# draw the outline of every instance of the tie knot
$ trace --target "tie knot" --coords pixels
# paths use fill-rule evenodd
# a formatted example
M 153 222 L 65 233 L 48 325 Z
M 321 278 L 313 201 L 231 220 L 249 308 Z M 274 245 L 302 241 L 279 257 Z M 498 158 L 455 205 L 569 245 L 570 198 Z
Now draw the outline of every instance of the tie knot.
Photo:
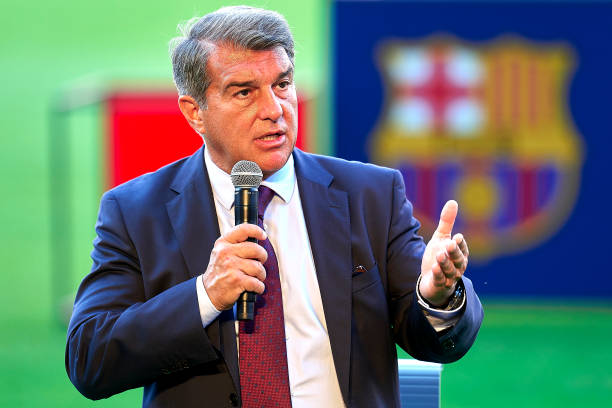
M 259 217 L 263 219 L 263 215 L 268 205 L 271 201 L 275 195 L 274 191 L 268 187 L 260 184 L 259 188 L 258 211 Z

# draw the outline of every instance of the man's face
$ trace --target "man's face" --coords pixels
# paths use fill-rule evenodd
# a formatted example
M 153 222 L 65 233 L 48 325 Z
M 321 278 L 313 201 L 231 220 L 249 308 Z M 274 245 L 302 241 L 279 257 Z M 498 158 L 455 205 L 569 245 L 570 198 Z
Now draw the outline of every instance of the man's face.
M 211 81 L 206 93 L 207 107 L 199 110 L 198 115 L 202 122 L 204 137 L 212 159 L 221 169 L 229 173 L 236 162 L 240 160 L 249 160 L 258 164 L 266 177 L 278 170 L 285 164 L 294 147 L 297 134 L 297 100 L 293 77 L 293 65 L 282 47 L 258 51 L 236 48 L 230 45 L 217 45 L 211 53 L 207 66 Z

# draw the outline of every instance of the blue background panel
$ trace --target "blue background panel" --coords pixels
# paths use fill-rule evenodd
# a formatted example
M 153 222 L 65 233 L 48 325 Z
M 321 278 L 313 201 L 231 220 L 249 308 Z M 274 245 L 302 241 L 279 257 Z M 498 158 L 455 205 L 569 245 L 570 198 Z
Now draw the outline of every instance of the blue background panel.
M 385 93 L 383 79 L 376 60 L 377 47 L 387 39 L 421 40 L 437 34 L 474 44 L 490 44 L 497 39 L 510 35 L 535 44 L 567 44 L 574 52 L 575 71 L 569 78 L 569 113 L 584 148 L 579 187 L 575 204 L 567 219 L 556 232 L 530 248 L 517 252 L 495 256 L 486 261 L 471 262 L 468 272 L 480 294 L 525 295 L 611 296 L 612 292 L 609 255 L 610 247 L 609 232 L 612 228 L 612 217 L 609 211 L 611 197 L 609 179 L 612 126 L 608 101 L 612 92 L 612 45 L 612 5 L 608 3 L 539 3 L 525 2 L 509 3 L 493 2 L 489 3 L 393 2 L 361 2 L 341 1 L 334 4 L 334 67 L 335 151 L 337 156 L 352 160 L 371 161 L 367 140 L 383 113 Z M 538 200 L 545 200 L 553 183 L 561 182 L 552 172 L 542 171 L 537 176 L 547 187 L 538 193 Z

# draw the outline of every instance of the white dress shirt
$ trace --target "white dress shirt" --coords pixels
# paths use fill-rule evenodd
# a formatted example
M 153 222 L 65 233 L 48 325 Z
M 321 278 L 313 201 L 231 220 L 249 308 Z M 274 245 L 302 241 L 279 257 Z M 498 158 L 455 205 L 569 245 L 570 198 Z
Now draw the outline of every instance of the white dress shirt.
M 295 175 L 293 159 L 291 155 L 286 165 L 261 183 L 277 193 L 268 206 L 264 215 L 264 228 L 277 256 L 282 293 L 290 389 L 293 408 L 332 408 L 345 407 L 342 397 L 334 364 L 314 262 Z M 234 188 L 229 175 L 215 165 L 205 148 L 204 157 L 213 193 L 220 233 L 224 234 L 234 226 Z M 221 313 L 213 305 L 204 289 L 202 278 L 195 281 L 202 322 L 205 327 Z M 441 318 L 426 313 L 427 318 L 438 331 L 453 325 L 460 317 L 461 306 L 455 310 L 449 311 Z M 422 304 L 424 311 L 431 309 Z M 236 322 L 236 333 L 238 336 L 238 322 Z

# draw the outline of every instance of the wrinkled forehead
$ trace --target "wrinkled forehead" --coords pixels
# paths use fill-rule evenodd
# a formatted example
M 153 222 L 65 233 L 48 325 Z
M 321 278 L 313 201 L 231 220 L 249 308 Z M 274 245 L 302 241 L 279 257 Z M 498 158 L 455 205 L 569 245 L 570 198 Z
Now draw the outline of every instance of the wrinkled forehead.
M 223 82 L 231 78 L 238 76 L 253 77 L 261 78 L 263 80 L 267 77 L 275 78 L 279 73 L 291 71 L 293 67 L 290 59 L 282 46 L 277 46 L 270 49 L 260 50 L 255 50 L 247 49 L 229 44 L 210 44 L 209 47 L 210 54 L 207 62 L 207 70 L 213 82 L 216 80 Z M 244 78 L 247 79 L 256 79 L 254 78 Z

